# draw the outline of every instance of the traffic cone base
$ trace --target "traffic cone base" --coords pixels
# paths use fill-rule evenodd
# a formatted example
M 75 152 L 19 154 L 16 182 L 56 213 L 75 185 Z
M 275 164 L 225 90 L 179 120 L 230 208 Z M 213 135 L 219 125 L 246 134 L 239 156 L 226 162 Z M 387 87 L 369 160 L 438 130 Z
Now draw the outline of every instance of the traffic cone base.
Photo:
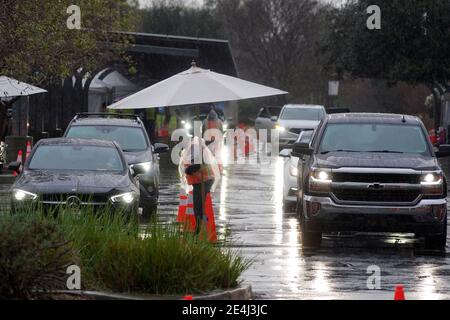
M 405 300 L 405 298 L 404 287 L 400 285 L 397 285 L 395 289 L 394 301 L 395 300 Z

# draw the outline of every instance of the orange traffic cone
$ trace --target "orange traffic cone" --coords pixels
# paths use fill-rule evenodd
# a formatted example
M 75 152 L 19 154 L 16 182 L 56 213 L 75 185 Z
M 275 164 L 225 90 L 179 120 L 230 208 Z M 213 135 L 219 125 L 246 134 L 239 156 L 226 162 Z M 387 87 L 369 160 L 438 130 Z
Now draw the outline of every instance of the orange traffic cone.
M 29 141 L 27 141 L 26 154 L 26 156 L 25 160 L 27 160 L 28 159 L 31 152 L 31 142 Z
M 217 241 L 217 235 L 215 222 L 214 211 L 212 203 L 211 195 L 209 192 L 206 197 L 205 202 L 206 220 L 207 218 L 206 225 L 206 229 L 208 236 L 208 241 L 212 243 L 216 243 Z
M 22 163 L 23 159 L 23 152 L 24 151 L 20 150 L 18 152 L 17 162 L 21 162 Z M 14 178 L 15 177 L 19 174 L 15 171 L 13 173 Z M 19 173 L 20 172 L 22 168 L 22 164 L 21 165 L 19 169 Z
M 405 298 L 404 287 L 401 285 L 397 285 L 395 289 L 394 301 L 395 300 L 405 300 Z
M 178 211 L 177 222 L 183 224 L 184 230 L 184 231 L 189 232 L 195 232 L 195 227 L 196 223 L 195 220 L 195 216 L 193 208 L 193 192 L 191 191 L 188 195 L 180 194 L 180 203 Z

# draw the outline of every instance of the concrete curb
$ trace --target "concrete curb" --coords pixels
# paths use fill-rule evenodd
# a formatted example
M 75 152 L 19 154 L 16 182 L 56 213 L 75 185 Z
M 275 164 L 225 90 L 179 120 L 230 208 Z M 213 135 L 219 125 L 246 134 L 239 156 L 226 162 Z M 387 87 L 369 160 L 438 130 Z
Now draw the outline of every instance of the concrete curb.
M 151 295 L 136 295 L 95 291 L 69 290 L 54 291 L 57 293 L 78 296 L 83 296 L 100 300 L 182 300 L 184 296 L 173 296 Z M 193 300 L 252 300 L 254 296 L 250 284 L 245 286 L 230 290 L 214 292 L 206 295 L 193 296 Z

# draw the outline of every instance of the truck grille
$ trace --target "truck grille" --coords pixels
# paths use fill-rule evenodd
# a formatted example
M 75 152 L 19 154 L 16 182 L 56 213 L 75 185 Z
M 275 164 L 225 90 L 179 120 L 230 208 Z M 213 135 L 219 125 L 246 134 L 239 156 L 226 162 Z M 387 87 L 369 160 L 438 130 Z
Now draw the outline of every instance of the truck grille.
M 420 184 L 420 180 L 421 178 L 420 174 L 401 174 L 379 173 L 354 173 L 335 172 L 333 175 L 333 182 L 342 182 L 381 183 L 411 184 Z
M 333 191 L 333 193 L 336 198 L 341 201 L 352 202 L 366 202 L 389 203 L 411 203 L 415 201 L 420 195 L 420 190 L 377 190 L 363 189 L 338 189 Z

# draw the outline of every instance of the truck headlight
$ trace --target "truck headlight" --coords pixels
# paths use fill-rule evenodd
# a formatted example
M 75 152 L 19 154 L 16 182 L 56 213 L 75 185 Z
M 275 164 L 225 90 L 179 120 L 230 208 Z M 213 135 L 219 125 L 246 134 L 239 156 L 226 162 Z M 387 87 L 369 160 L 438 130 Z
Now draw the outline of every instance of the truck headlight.
M 22 190 L 18 189 L 14 189 L 16 190 L 13 190 L 13 196 L 14 200 L 19 201 L 35 200 L 38 196 L 36 194 Z
M 319 192 L 323 193 L 332 191 L 331 190 L 331 185 L 332 181 L 331 172 L 325 170 L 319 169 L 314 169 L 310 174 L 309 185 L 310 191 L 315 192 Z
M 421 178 L 422 192 L 425 196 L 439 196 L 443 194 L 444 193 L 443 186 L 443 174 L 439 172 L 429 172 L 431 173 L 427 173 L 423 174 Z
M 291 166 L 290 169 L 290 175 L 294 177 L 297 177 L 299 172 L 297 167 Z
M 136 198 L 134 193 L 133 192 L 130 192 L 126 193 L 114 196 L 110 198 L 111 202 L 116 203 L 118 203 L 131 204 L 135 199 Z
M 441 173 L 426 173 L 428 174 L 424 174 L 421 178 L 421 185 L 427 186 L 434 185 L 438 185 L 442 184 L 443 180 L 443 177 Z
M 311 174 L 311 179 L 315 182 L 319 183 L 328 184 L 332 182 L 330 173 L 326 171 L 322 170 L 314 170 Z

